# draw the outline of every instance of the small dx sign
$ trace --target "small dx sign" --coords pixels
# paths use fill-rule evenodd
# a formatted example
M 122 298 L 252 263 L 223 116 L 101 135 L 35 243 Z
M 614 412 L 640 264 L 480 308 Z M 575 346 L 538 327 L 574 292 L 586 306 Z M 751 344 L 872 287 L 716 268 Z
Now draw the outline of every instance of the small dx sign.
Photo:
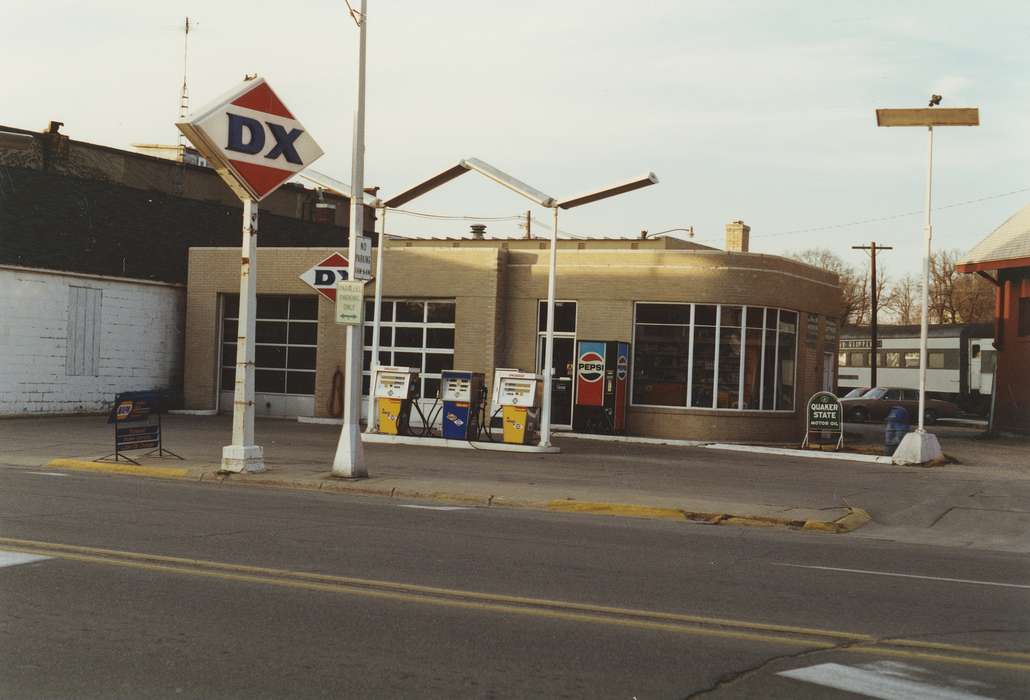
M 335 301 L 338 282 L 350 279 L 350 267 L 348 259 L 338 252 L 334 253 L 300 275 L 300 279 L 316 290 L 320 294 L 331 301 Z

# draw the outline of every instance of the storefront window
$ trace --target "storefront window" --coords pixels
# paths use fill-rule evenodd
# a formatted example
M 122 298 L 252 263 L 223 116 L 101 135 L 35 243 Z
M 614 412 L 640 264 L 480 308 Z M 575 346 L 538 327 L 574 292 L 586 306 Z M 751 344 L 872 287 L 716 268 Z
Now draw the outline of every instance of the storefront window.
M 447 300 L 382 300 L 379 363 L 385 366 L 417 367 L 421 373 L 421 397 L 434 398 L 440 386 L 440 372 L 454 368 L 455 317 L 455 302 Z M 371 380 L 371 351 L 374 315 L 374 303 L 367 299 L 365 310 L 362 394 L 368 396 Z
M 757 307 L 705 304 L 669 304 L 640 302 L 635 305 L 635 323 L 632 400 L 634 405 L 761 410 L 794 410 L 798 312 Z
M 314 296 L 257 295 L 255 331 L 255 392 L 271 394 L 314 395 L 318 321 L 318 299 Z M 223 299 L 221 391 L 234 391 L 238 329 L 239 295 L 225 295 Z
M 635 338 L 633 400 L 635 404 L 666 406 L 686 406 L 689 364 L 691 304 L 636 304 L 637 320 Z

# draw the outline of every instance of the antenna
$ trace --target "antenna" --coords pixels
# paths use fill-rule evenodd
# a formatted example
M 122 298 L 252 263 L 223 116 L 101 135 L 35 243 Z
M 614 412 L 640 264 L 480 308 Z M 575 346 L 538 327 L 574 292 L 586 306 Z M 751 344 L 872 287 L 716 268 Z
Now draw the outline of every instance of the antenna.
M 188 65 L 188 38 L 190 30 L 190 21 L 187 15 L 184 25 L 183 79 L 180 98 L 179 120 L 184 121 L 188 113 L 189 99 L 187 83 Z M 179 152 L 179 161 L 184 163 L 185 159 L 186 138 L 184 133 L 180 132 L 178 136 Z

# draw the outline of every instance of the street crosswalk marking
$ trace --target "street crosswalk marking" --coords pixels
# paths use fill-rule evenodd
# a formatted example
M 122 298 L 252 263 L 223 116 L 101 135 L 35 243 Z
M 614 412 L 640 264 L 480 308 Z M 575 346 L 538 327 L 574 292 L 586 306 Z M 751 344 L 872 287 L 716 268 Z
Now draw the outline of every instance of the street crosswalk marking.
M 4 550 L 0 550 L 0 568 L 15 566 L 28 563 L 50 559 L 51 557 L 42 556 L 38 555 L 19 552 L 13 552 Z
M 429 510 L 442 511 L 452 511 L 467 510 L 471 509 L 470 507 L 448 506 L 435 506 L 412 504 L 400 504 L 399 507 L 405 508 Z
M 978 694 L 964 688 L 947 687 L 915 679 L 920 677 L 929 678 L 936 677 L 923 669 L 905 664 L 886 662 L 855 667 L 834 663 L 828 663 L 780 672 L 778 675 L 797 680 L 883 700 L 984 700 L 989 697 Z M 955 684 L 967 687 L 983 684 L 955 679 L 948 679 Z

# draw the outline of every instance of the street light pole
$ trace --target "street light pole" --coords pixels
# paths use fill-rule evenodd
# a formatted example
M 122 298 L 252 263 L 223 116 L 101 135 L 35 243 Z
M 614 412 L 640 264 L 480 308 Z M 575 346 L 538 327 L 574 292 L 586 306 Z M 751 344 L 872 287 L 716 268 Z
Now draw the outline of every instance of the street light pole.
M 359 325 L 348 325 L 346 332 L 347 345 L 345 360 L 345 387 L 343 424 L 333 464 L 332 476 L 345 478 L 367 478 L 360 432 L 361 358 L 363 328 Z M 358 91 L 353 133 L 349 236 L 349 251 L 351 270 L 356 266 L 359 242 L 363 229 L 364 216 L 363 203 L 365 108 L 366 43 L 367 23 L 367 0 L 362 0 L 357 20 L 359 29 Z
M 548 275 L 546 327 L 543 375 L 543 391 L 540 426 L 540 437 L 539 446 L 544 447 L 550 447 L 552 396 L 554 330 L 558 233 L 558 208 L 556 204 L 553 208 L 553 226 L 550 243 Z
M 933 128 L 931 124 L 928 128 L 928 154 L 926 188 L 923 263 L 922 277 L 920 349 L 919 396 L 919 408 L 918 433 L 925 433 L 924 425 L 928 335 L 928 323 L 929 271 L 931 251 L 932 231 L 931 219 L 933 156 Z
M 877 125 L 881 127 L 928 127 L 928 153 L 925 208 L 922 292 L 921 307 L 920 378 L 918 430 L 905 436 L 894 453 L 894 462 L 908 464 L 923 464 L 942 459 L 943 454 L 936 436 L 925 431 L 928 324 L 929 273 L 932 233 L 931 218 L 933 157 L 933 130 L 935 126 L 979 126 L 979 108 L 939 108 L 941 96 L 933 95 L 928 108 L 876 109 Z

